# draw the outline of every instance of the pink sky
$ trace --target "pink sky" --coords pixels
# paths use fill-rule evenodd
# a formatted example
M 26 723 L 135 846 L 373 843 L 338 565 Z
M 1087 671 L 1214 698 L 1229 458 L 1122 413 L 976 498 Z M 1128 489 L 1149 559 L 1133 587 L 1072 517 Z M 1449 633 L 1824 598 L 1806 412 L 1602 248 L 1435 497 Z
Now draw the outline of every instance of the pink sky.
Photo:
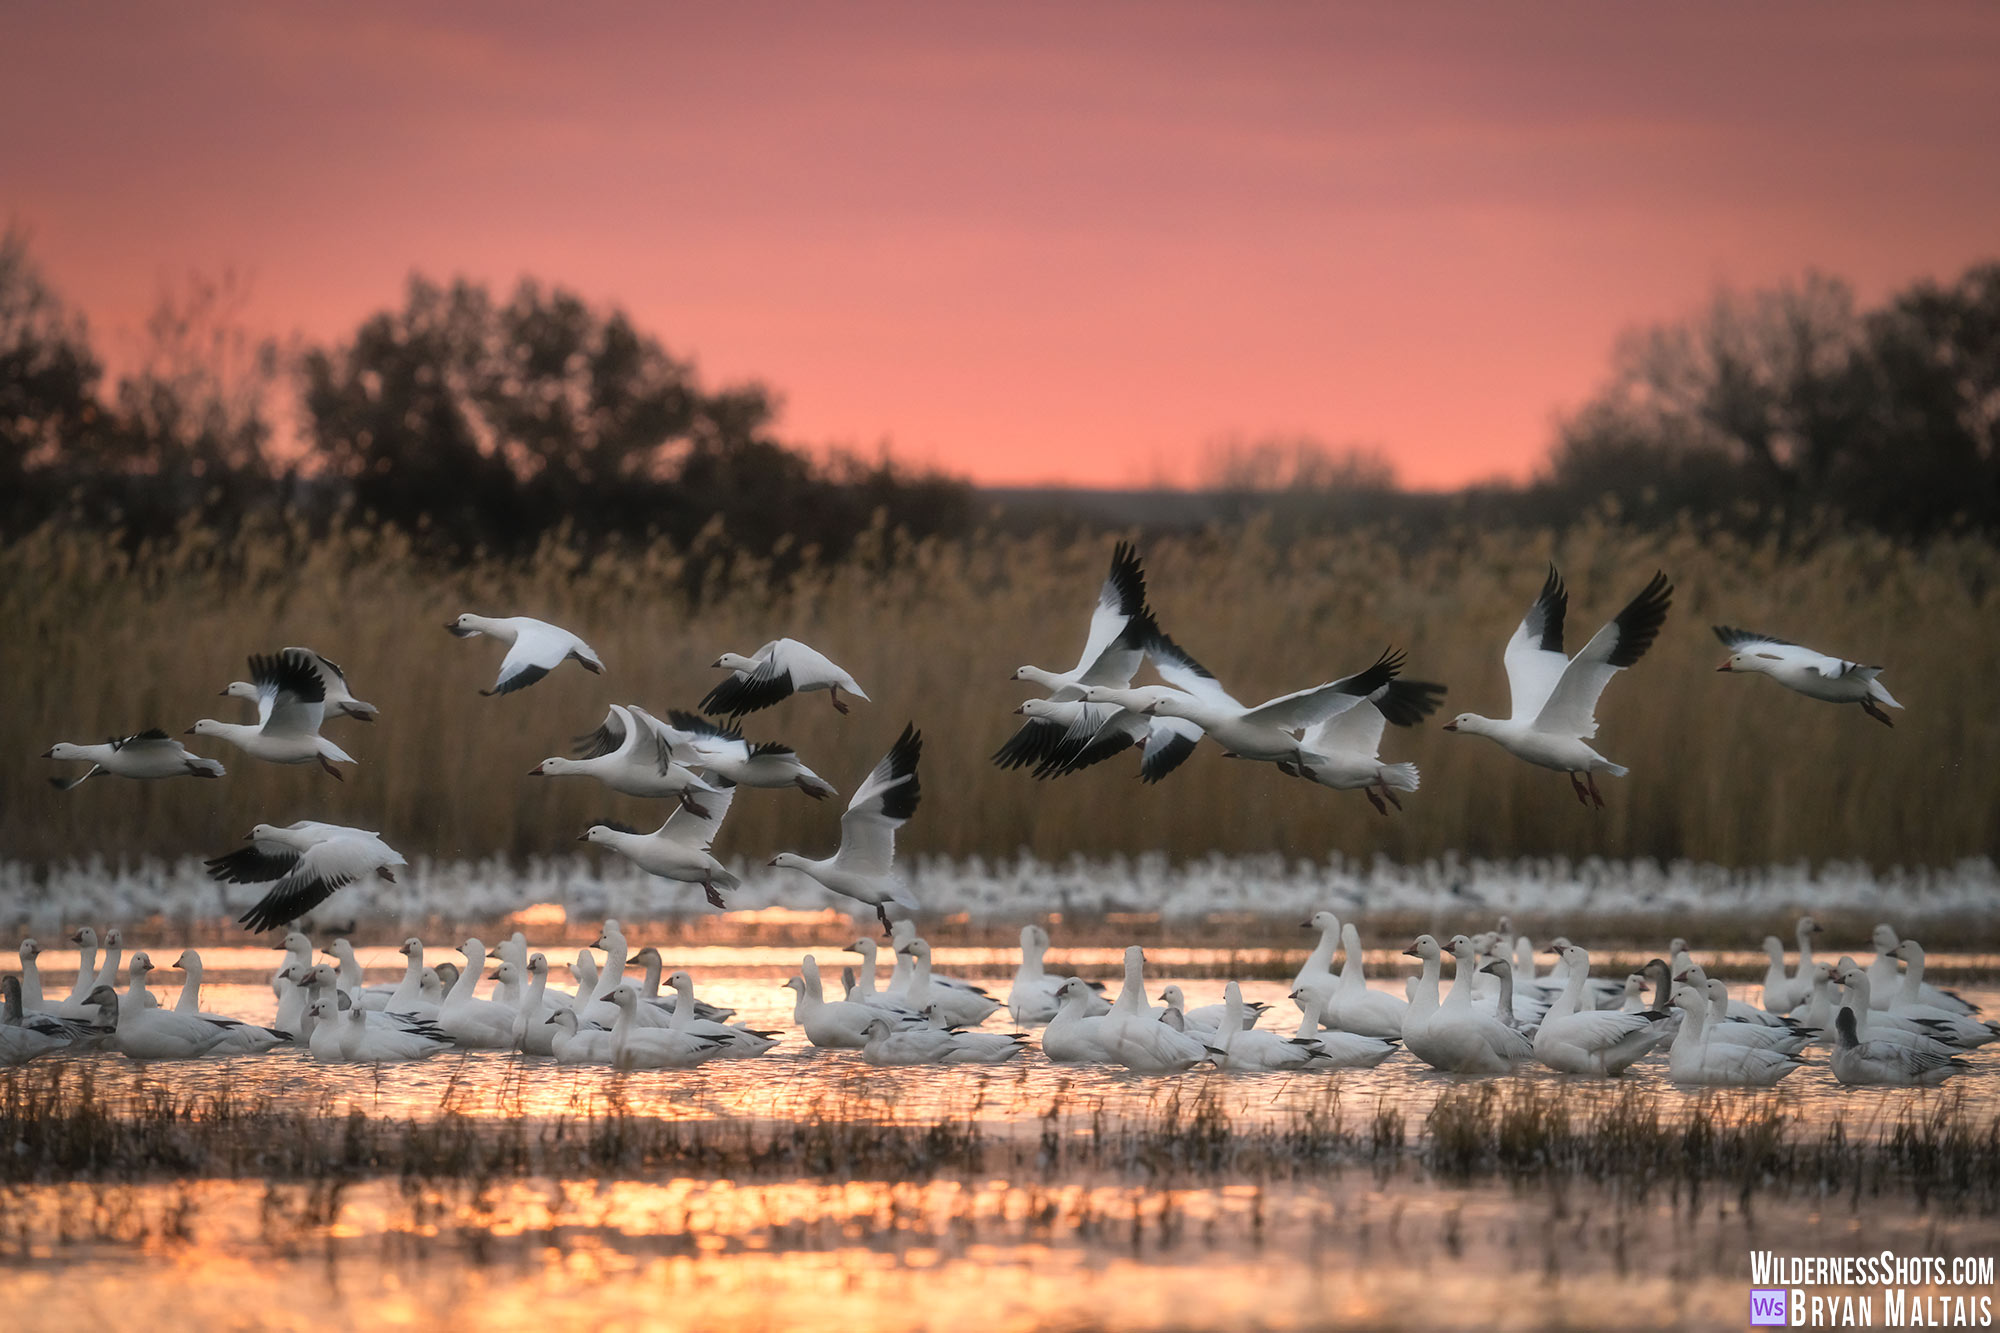
M 9 5 L 0 16 L 9 77 L 0 82 L 0 214 L 31 228 L 33 251 L 116 359 L 160 292 L 191 270 L 247 274 L 258 327 L 332 339 L 399 297 L 406 274 L 469 275 L 504 287 L 529 272 L 625 308 L 714 382 L 757 376 L 782 395 L 784 438 L 892 451 L 990 481 L 1125 485 L 1184 475 L 1211 439 L 1281 432 L 1381 447 L 1411 485 L 1438 486 L 1529 471 L 1550 443 L 1552 418 L 1598 384 L 1619 330 L 1689 313 L 1719 284 L 1764 285 L 1814 266 L 1852 279 L 1865 300 L 2000 252 L 2000 6 L 1981 4 L 1038 5 L 260 5 Z

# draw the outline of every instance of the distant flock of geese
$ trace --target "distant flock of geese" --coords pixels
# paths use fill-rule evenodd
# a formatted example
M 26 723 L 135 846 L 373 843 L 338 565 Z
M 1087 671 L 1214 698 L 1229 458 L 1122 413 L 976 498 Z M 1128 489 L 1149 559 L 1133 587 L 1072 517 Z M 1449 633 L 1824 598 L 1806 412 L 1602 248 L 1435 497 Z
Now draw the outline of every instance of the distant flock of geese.
M 1506 931 L 1412 943 L 1423 969 L 1405 1000 L 1363 984 L 1356 941 L 1338 979 L 1327 969 L 1340 928 L 1321 912 L 1322 941 L 1291 995 L 1303 1012 L 1296 1036 L 1264 1032 L 1233 982 L 1220 1004 L 1186 1012 L 1171 987 L 1158 1011 L 1147 1001 L 1138 949 L 1128 950 L 1125 988 L 1114 1005 L 1085 983 L 1040 972 L 1047 934 L 1024 927 L 1022 970 L 1008 1005 L 1017 1025 L 1047 1023 L 1042 1047 L 1051 1059 L 1101 1061 L 1159 1072 L 1211 1061 L 1223 1068 L 1323 1068 L 1378 1064 L 1400 1043 L 1426 1063 L 1458 1073 L 1499 1073 L 1531 1058 L 1568 1073 L 1615 1074 L 1669 1039 L 1674 1077 L 1682 1082 L 1768 1084 L 1790 1073 L 1813 1034 L 1833 1042 L 1834 1071 L 1847 1082 L 1933 1082 L 1960 1069 L 1954 1051 L 1991 1039 L 1994 1031 L 1922 988 L 1921 950 L 1892 936 L 1876 960 L 1904 958 L 1914 979 L 1890 1006 L 1849 959 L 1830 968 L 1804 955 L 1779 992 L 1796 1001 L 1780 1010 L 1746 1010 L 1679 951 L 1651 974 L 1652 998 L 1590 979 L 1586 952 L 1561 940 L 1554 976 L 1540 977 Z M 363 988 L 350 949 L 338 968 L 315 963 L 302 934 L 287 935 L 288 965 L 278 972 L 279 1020 L 271 1030 L 199 1012 L 199 955 L 181 956 L 189 981 L 171 1012 L 149 1002 L 147 955 L 135 954 L 124 998 L 114 987 L 119 948 L 107 943 L 108 970 L 87 958 L 70 998 L 42 1006 L 28 941 L 22 978 L 8 978 L 8 1042 L 108 1043 L 141 1059 L 307 1041 L 317 1059 L 403 1059 L 452 1046 L 503 1047 L 636 1069 L 763 1053 L 772 1039 L 698 1010 L 684 972 L 666 978 L 676 996 L 656 995 L 658 956 L 645 991 L 623 986 L 623 942 L 612 922 L 600 940 L 608 965 L 570 995 L 547 990 L 547 963 L 518 937 L 498 949 L 497 998 L 475 997 L 486 955 L 479 940 L 466 941 L 467 965 L 448 986 L 408 940 L 409 970 L 397 988 Z M 1337 790 L 1359 790 L 1385 815 L 1420 784 L 1416 765 L 1379 759 L 1386 725 L 1412 726 L 1438 709 L 1445 687 L 1402 677 L 1403 653 L 1389 649 L 1361 672 L 1247 706 L 1158 626 L 1136 549 L 1118 543 L 1075 667 L 1063 672 L 1024 665 L 1013 674 L 1044 692 L 1015 710 L 1026 720 L 992 759 L 1052 779 L 1137 748 L 1143 781 L 1165 779 L 1208 737 L 1225 752 Z M 717 909 L 739 881 L 711 849 L 738 788 L 797 788 L 818 801 L 838 793 L 785 745 L 747 740 L 735 720 L 797 694 L 824 690 L 836 711 L 869 697 L 849 673 L 811 646 L 786 637 L 713 663 L 728 673 L 692 713 L 615 704 L 571 756 L 543 759 L 532 776 L 588 776 L 623 794 L 675 803 L 653 833 L 605 821 L 580 835 L 659 877 L 698 886 Z M 853 792 L 836 852 L 819 860 L 784 851 L 771 860 L 871 909 L 896 946 L 896 979 L 877 989 L 873 941 L 847 998 L 827 1000 L 812 956 L 795 979 L 796 1019 L 814 1045 L 856 1047 L 876 1063 L 985 1063 L 1017 1054 L 1020 1035 L 966 1032 L 1001 1006 L 975 987 L 936 976 L 908 918 L 921 907 L 894 866 L 894 836 L 919 805 L 922 735 L 911 723 Z M 1525 762 L 1567 774 L 1580 803 L 1603 807 L 1597 776 L 1629 772 L 1594 750 L 1596 703 L 1612 677 L 1641 658 L 1662 629 L 1674 589 L 1659 573 L 1572 658 L 1563 649 L 1568 593 L 1554 566 L 1503 652 L 1513 706 L 1506 720 L 1462 712 L 1444 729 L 1488 737 Z M 320 732 L 329 717 L 372 722 L 380 710 L 355 696 L 341 667 L 314 649 L 295 647 L 249 658 L 249 677 L 220 692 L 256 705 L 256 722 L 197 721 L 191 729 L 268 763 L 317 764 L 336 779 L 354 759 Z M 269 886 L 240 922 L 254 932 L 290 925 L 346 885 L 408 864 L 377 832 L 314 821 L 255 826 L 244 845 L 206 863 L 218 881 Z M 1882 668 L 1831 657 L 1767 635 L 1715 626 L 1730 655 L 1718 670 L 1764 674 L 1813 699 L 1854 704 L 1885 725 L 1897 703 L 1878 681 Z M 568 661 L 601 674 L 600 656 L 576 634 L 537 619 L 463 614 L 444 627 L 458 637 L 488 636 L 508 646 L 489 696 L 526 689 Z M 155 728 L 97 745 L 57 744 L 44 757 L 91 766 L 54 784 L 67 791 L 95 776 L 222 778 L 226 768 Z M 1832 1004 L 1833 986 L 1846 998 L 1819 1023 L 1780 1015 Z M 1458 978 L 1441 997 L 1440 966 L 1449 955 Z M 1133 685 L 1148 662 L 1160 683 Z

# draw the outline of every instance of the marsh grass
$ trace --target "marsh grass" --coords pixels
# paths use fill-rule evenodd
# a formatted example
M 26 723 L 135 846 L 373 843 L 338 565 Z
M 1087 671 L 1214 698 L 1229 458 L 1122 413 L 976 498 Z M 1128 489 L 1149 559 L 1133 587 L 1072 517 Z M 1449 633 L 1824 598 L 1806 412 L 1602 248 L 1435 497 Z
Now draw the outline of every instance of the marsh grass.
M 843 720 L 812 695 L 747 719 L 752 738 L 784 740 L 846 792 L 909 719 L 926 731 L 925 805 L 905 835 L 907 850 L 955 855 L 1258 852 L 1422 859 L 1443 854 L 1689 857 L 1733 866 L 1847 857 L 1879 865 L 1934 865 L 1993 851 L 2000 712 L 1983 705 L 2000 665 L 1994 616 L 2000 549 L 1968 536 L 1911 550 L 1868 535 L 1828 535 L 1803 556 L 1690 526 L 1657 533 L 1586 523 L 1563 534 L 1463 531 L 1416 543 L 1379 530 L 1280 542 L 1256 524 L 1146 544 L 1151 596 L 1164 626 L 1244 698 L 1261 698 L 1365 666 L 1386 643 L 1408 649 L 1410 675 L 1448 683 L 1447 711 L 1505 711 L 1500 649 L 1554 557 L 1570 584 L 1572 647 L 1662 567 L 1678 582 L 1674 613 L 1653 653 L 1605 697 L 1600 747 L 1635 770 L 1598 814 L 1578 807 L 1560 776 L 1522 767 L 1488 743 L 1425 728 L 1388 737 L 1386 757 L 1420 762 L 1424 786 L 1398 818 L 1381 819 L 1363 801 L 1203 752 L 1165 784 L 1144 788 L 1125 758 L 1049 785 L 986 760 L 1017 723 L 1015 666 L 1072 661 L 1111 541 L 998 537 L 914 543 L 877 529 L 845 560 L 782 578 L 709 536 L 683 552 L 659 544 L 590 561 L 553 542 L 530 561 L 427 567 L 396 534 L 349 532 L 318 541 L 288 530 L 223 544 L 199 530 L 128 555 L 94 535 L 44 530 L 0 549 L 0 676 L 10 683 L 0 724 L 7 855 L 31 859 L 215 854 L 257 820 L 330 819 L 386 830 L 407 854 L 462 858 L 567 852 L 585 825 L 607 814 L 640 823 L 659 812 L 576 779 L 529 779 L 528 769 L 595 725 L 610 701 L 689 708 L 713 682 L 712 658 L 786 633 L 812 641 L 849 667 L 876 700 Z M 328 730 L 362 762 L 339 784 L 314 769 L 231 762 L 222 782 L 94 782 L 67 794 L 46 785 L 55 766 L 30 759 L 54 742 L 239 715 L 216 691 L 243 673 L 245 655 L 300 641 L 327 651 L 383 714 L 373 727 L 335 721 Z M 1891 667 L 1886 679 L 1907 707 L 1892 730 L 1757 681 L 1716 676 L 1715 621 L 1749 625 Z M 577 628 L 606 658 L 608 676 L 562 671 L 523 695 L 481 699 L 501 653 L 493 643 L 452 641 L 440 625 L 463 609 L 539 615 Z M 717 849 L 759 863 L 775 850 L 831 847 L 840 804 L 760 791 L 737 803 Z

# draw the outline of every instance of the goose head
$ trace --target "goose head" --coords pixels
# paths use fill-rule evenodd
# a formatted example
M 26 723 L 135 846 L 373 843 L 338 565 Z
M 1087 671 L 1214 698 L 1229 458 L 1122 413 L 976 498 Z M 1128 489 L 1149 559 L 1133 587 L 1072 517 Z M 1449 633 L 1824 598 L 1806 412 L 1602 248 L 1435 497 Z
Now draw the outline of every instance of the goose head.
M 865 1037 L 871 1042 L 880 1038 L 885 1038 L 890 1032 L 890 1026 L 886 1019 L 877 1017 L 870 1020 L 863 1029 Z
M 119 1012 L 119 995 L 111 986 L 100 985 L 93 988 L 85 998 L 84 1003 L 88 1006 L 94 1006 L 100 1010 L 102 1021 L 115 1027 Z
M 483 632 L 484 618 L 470 613 L 459 614 L 453 621 L 445 623 L 445 628 L 456 637 L 470 637 Z
M 1802 942 L 1812 935 L 1822 933 L 1823 927 L 1810 916 L 1802 916 L 1797 924 L 1795 933 L 1798 939 Z M 1880 931 L 1884 928 L 1878 927 L 1877 939 L 1881 938 Z
M 1426 962 L 1441 959 L 1442 951 L 1437 940 L 1428 933 L 1417 937 L 1415 941 L 1404 951 L 1406 955 L 1416 957 Z
M 1503 957 L 1496 957 L 1479 968 L 1480 972 L 1496 975 L 1504 982 L 1510 981 L 1513 969 L 1511 961 Z M 1644 980 L 1635 974 L 1627 981 L 1636 983 Z
M 895 949 L 898 954 L 905 955 L 921 961 L 928 961 L 931 955 L 931 948 L 927 942 L 921 939 L 913 939 Z
M 665 978 L 666 984 L 670 986 L 683 995 L 691 996 L 693 991 L 693 983 L 690 974 L 684 970 L 676 970 Z
M 1687 984 L 1675 985 L 1670 995 L 1670 1003 L 1675 1007 L 1691 1013 L 1706 1007 L 1706 1000 L 1702 993 Z
M 572 774 L 581 771 L 581 765 L 576 761 L 557 756 L 551 756 L 543 760 L 534 768 L 528 771 L 528 776 L 552 776 Z
M 1450 732 L 1460 732 L 1476 735 L 1490 735 L 1495 725 L 1494 721 L 1476 713 L 1462 713 L 1443 725 L 1442 730 Z
M 879 949 L 875 941 L 867 937 L 863 937 L 846 947 L 844 951 L 859 954 L 866 960 L 873 961 L 877 956 Z
M 528 963 L 528 971 L 532 979 L 544 979 L 548 972 L 548 961 L 544 954 L 538 952 L 530 956 Z
M 227 735 L 233 724 L 227 724 L 211 719 L 200 719 L 182 734 L 189 735 L 212 737 Z
M 1880 923 L 1873 929 L 1872 940 L 1876 952 L 1881 953 L 1896 947 L 1900 942 L 1900 937 L 1893 927 L 1887 923 Z
M 1185 1007 L 1185 999 L 1183 991 L 1178 985 L 1170 984 L 1162 992 L 1158 998 L 1169 1010 L 1182 1011 Z
M 85 926 L 72 933 L 69 940 L 83 949 L 95 949 L 99 943 L 97 934 L 93 928 Z
M 398 952 L 407 957 L 420 959 L 422 955 L 424 946 L 420 938 L 416 937 L 408 937 L 399 948 Z
M 712 669 L 724 669 L 740 672 L 754 671 L 757 665 L 754 660 L 732 652 L 725 652 L 712 663 Z
M 259 702 L 259 694 L 256 686 L 250 682 L 233 681 L 220 691 L 218 697 L 234 698 L 254 703 Z
M 44 758 L 58 760 L 81 760 L 87 758 L 81 746 L 70 743 L 58 743 L 42 754 Z
M 772 868 L 803 870 L 807 859 L 794 853 L 784 852 L 776 855 L 767 864 Z
M 1341 923 L 1334 912 L 1324 909 L 1314 913 L 1312 917 L 1302 924 L 1301 928 L 1323 932 L 1331 931 L 1337 933 L 1341 930 Z
M 574 1034 L 578 1028 L 578 1020 L 574 1011 L 566 1007 L 558 1007 L 545 1022 L 556 1025 L 567 1033 Z
M 39 956 L 41 949 L 37 942 L 32 938 L 26 938 L 21 941 L 18 952 L 24 966 L 30 963 Z

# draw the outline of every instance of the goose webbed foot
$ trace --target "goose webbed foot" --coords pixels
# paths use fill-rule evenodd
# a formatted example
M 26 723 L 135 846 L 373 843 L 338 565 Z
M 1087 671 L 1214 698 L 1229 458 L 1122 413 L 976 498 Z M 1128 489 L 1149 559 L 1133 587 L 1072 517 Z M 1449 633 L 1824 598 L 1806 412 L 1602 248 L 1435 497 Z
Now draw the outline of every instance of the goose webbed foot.
M 344 782 L 344 778 L 334 763 L 322 754 L 318 759 L 324 770 L 335 779 Z
M 677 795 L 681 806 L 692 815 L 700 819 L 707 819 L 709 815 L 709 810 L 697 802 L 690 790 L 682 789 Z
M 726 909 L 726 904 L 719 890 L 711 882 L 703 881 L 703 887 L 706 898 L 710 904 L 718 909 Z
M 1579 802 L 1587 807 L 1590 803 L 1589 793 L 1583 782 L 1577 773 L 1571 771 L 1569 775 L 1572 783 L 1573 790 Z
M 1594 773 L 1586 774 L 1589 797 L 1595 808 L 1600 810 L 1606 808 L 1605 803 L 1595 781 Z
M 886 937 L 893 938 L 893 932 L 890 920 L 887 915 L 885 905 L 877 903 L 876 908 L 878 919 Z
M 841 700 L 839 688 L 835 686 L 830 688 L 829 695 L 833 708 L 839 713 L 843 715 L 849 714 L 851 710 L 847 704 Z
M 1383 781 L 1380 785 L 1382 796 L 1399 811 L 1404 809 L 1403 804 L 1393 790 Z
M 1863 699 L 1860 704 L 1868 715 L 1884 725 L 1893 728 L 1894 724 L 1889 715 L 1884 711 L 1871 699 Z
M 1388 808 L 1383 799 L 1373 788 L 1364 789 L 1365 796 L 1379 813 L 1386 817 L 1389 813 Z

